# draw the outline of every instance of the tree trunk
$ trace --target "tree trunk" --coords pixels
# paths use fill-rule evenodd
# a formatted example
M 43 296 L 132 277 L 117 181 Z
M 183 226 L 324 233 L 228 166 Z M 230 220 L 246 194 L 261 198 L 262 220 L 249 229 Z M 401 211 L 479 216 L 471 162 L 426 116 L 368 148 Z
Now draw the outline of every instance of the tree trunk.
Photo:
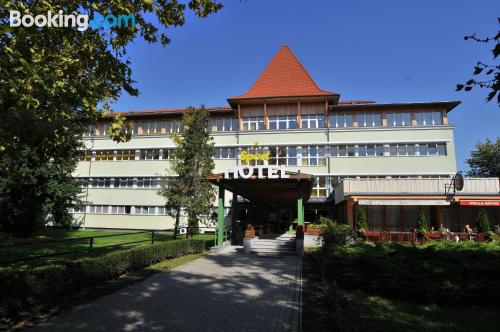
M 174 240 L 177 239 L 178 229 L 179 229 L 180 215 L 180 207 L 176 207 L 176 216 L 174 228 L 174 237 L 173 235 Z

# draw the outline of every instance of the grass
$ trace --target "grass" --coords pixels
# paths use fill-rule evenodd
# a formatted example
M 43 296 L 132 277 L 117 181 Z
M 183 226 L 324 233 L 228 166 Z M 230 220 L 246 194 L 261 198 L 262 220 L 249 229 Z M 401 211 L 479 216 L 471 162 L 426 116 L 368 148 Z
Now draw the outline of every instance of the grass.
M 496 331 L 500 325 L 500 286 L 498 282 L 500 278 L 500 243 L 442 243 L 438 242 L 419 246 L 395 244 L 361 244 L 335 249 L 313 251 L 306 256 L 304 267 L 304 331 L 452 331 Z
M 74 260 L 82 257 L 97 256 L 113 251 L 134 246 L 142 246 L 151 244 L 151 233 L 134 234 L 135 232 L 114 231 L 102 230 L 69 230 L 52 228 L 48 228 L 38 235 L 28 238 L 17 238 L 5 233 L 0 233 L 0 262 L 43 255 L 73 252 L 54 256 L 29 260 L 13 264 L 4 264 L 0 268 L 4 268 L 8 266 L 23 269 L 45 265 L 66 260 Z M 172 233 L 162 232 L 155 232 L 155 243 L 174 239 Z M 207 240 L 210 247 L 213 244 L 214 236 L 200 234 L 193 238 Z M 87 237 L 94 237 L 93 250 L 91 253 L 88 252 L 89 244 Z M 119 235 L 112 237 L 100 237 L 106 235 Z M 49 241 L 59 241 L 57 242 L 47 242 Z M 70 239 L 72 241 L 63 241 Z

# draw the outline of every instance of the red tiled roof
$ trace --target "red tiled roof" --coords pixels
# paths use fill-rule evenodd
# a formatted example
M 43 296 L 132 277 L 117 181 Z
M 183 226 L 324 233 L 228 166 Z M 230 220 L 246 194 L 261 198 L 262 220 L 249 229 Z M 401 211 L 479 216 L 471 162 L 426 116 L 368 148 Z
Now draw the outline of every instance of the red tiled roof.
M 314 81 L 287 45 L 283 45 L 247 93 L 239 96 L 229 98 L 228 100 L 257 98 L 266 97 L 278 97 L 307 96 L 336 95 L 338 93 L 321 90 Z

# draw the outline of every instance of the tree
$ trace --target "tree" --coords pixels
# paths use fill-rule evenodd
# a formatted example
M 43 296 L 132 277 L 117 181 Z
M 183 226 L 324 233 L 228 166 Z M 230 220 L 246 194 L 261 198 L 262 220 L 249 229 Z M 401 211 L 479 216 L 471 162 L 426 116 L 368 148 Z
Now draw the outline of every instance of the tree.
M 467 164 L 469 165 L 470 169 L 467 174 L 468 176 L 477 177 L 500 177 L 500 137 L 497 137 L 496 143 L 494 143 L 488 139 L 487 139 L 485 143 L 477 142 L 476 145 L 476 150 L 471 152 L 471 158 L 466 160 Z
M 457 84 L 456 91 L 471 91 L 473 87 L 477 87 L 489 89 L 489 92 L 486 98 L 487 101 L 491 101 L 497 98 L 497 102 L 500 106 L 500 66 L 495 64 L 489 65 L 479 61 L 474 68 L 473 75 L 477 77 L 483 76 L 477 79 L 473 78 L 462 84 Z M 494 45 L 491 51 L 493 56 L 493 60 L 496 60 L 497 56 L 500 55 L 500 31 L 498 31 L 495 36 L 491 37 L 482 38 L 475 35 L 465 36 L 464 39 L 486 44 L 492 44 Z M 497 18 L 498 23 L 500 24 L 500 18 Z
M 214 150 L 214 143 L 208 129 L 208 112 L 203 108 L 200 109 L 188 108 L 183 117 L 183 127 L 180 133 L 172 136 L 176 146 L 173 151 L 173 159 L 171 162 L 169 170 L 177 176 L 167 187 L 163 188 L 160 192 L 167 200 L 167 205 L 175 206 L 178 212 L 182 209 L 186 211 L 188 218 L 188 228 L 187 237 L 191 237 L 193 233 L 197 233 L 199 228 L 199 221 L 210 218 L 212 203 L 215 198 L 215 192 L 214 187 L 204 178 L 212 173 L 214 166 L 213 158 Z M 178 218 L 176 218 L 176 227 L 178 227 Z
M 100 0 L 91 1 L 63 0 L 57 2 L 44 0 L 16 0 L 3 2 L 0 11 L 0 124 L 0 228 L 30 232 L 62 212 L 62 207 L 77 203 L 76 182 L 70 177 L 76 165 L 76 151 L 80 146 L 79 139 L 88 126 L 106 115 L 123 92 L 137 97 L 139 91 L 133 87 L 132 72 L 126 50 L 127 45 L 139 36 L 149 43 L 161 42 L 165 47 L 170 41 L 161 28 L 184 25 L 187 7 L 200 17 L 205 17 L 221 8 L 221 4 L 211 0 L 190 0 L 186 5 L 176 1 L 147 0 L 137 1 Z M 40 26 L 22 27 L 10 27 L 9 18 L 11 9 L 33 16 L 46 15 L 49 10 L 56 15 L 61 9 L 64 14 L 85 13 L 92 20 L 101 14 L 132 15 L 136 23 L 125 26 L 91 26 L 82 32 L 75 28 Z M 119 117 L 109 132 L 118 143 L 127 139 L 127 130 L 122 130 Z M 49 205 L 53 209 L 57 207 L 58 213 L 48 212 Z
M 356 218 L 357 224 L 357 229 L 359 233 L 363 233 L 368 231 L 368 229 L 367 218 L 365 209 L 361 207 L 358 207 L 357 212 Z
M 166 202 L 166 206 L 167 214 L 175 217 L 174 230 L 174 239 L 177 239 L 177 236 L 179 228 L 181 211 L 181 207 L 185 206 L 184 202 L 186 195 L 183 191 L 184 188 L 179 177 L 170 177 L 163 187 L 160 189 L 159 194 L 165 198 Z
M 426 215 L 424 211 L 425 210 L 420 210 L 417 222 L 417 228 L 418 232 L 422 234 L 430 232 L 429 231 L 429 223 Z
M 476 219 L 476 223 L 479 230 L 479 232 L 481 232 L 486 233 L 490 231 L 490 225 L 487 214 L 486 209 L 482 208 L 481 208 Z

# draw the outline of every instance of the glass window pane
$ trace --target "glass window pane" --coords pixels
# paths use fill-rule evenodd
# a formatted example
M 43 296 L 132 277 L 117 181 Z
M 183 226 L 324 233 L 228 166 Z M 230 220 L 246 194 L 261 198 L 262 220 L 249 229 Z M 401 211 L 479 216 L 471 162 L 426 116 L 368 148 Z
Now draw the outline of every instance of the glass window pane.
M 367 145 L 367 155 L 370 156 L 374 156 L 375 154 L 375 146 L 373 145 Z
M 446 147 L 445 143 L 440 143 L 438 144 L 437 145 L 437 151 L 438 155 L 446 155 Z
M 442 117 L 441 112 L 433 112 L 433 119 L 434 125 L 442 125 L 443 121 L 442 122 Z
M 423 143 L 425 144 L 420 144 L 419 147 L 419 151 L 420 155 L 427 155 L 427 144 Z
M 347 145 L 347 156 L 355 156 L 355 149 L 353 145 L 349 145 L 348 147 Z
M 345 127 L 353 127 L 353 115 L 351 114 L 346 114 L 344 117 Z
M 375 150 L 376 148 L 376 155 L 379 156 L 383 156 L 384 154 L 384 150 L 385 150 L 383 145 L 376 145 Z
M 390 147 L 389 151 L 391 156 L 393 156 L 397 155 L 397 145 L 390 145 Z
M 432 113 L 430 112 L 425 112 L 424 115 L 424 124 L 428 126 L 433 124 L 432 121 Z
M 346 156 L 346 146 L 344 145 L 340 145 L 338 149 L 339 152 L 339 156 Z
M 388 113 L 387 116 L 387 125 L 390 126 L 395 126 L 395 120 L 394 113 Z
M 412 155 L 411 156 L 415 155 L 416 149 L 415 150 L 415 145 L 413 144 L 409 144 L 408 143 L 407 148 L 408 155 Z
M 436 144 L 432 143 L 430 144 L 428 144 L 428 154 L 431 155 L 436 155 L 437 151 Z
M 358 148 L 358 155 L 361 156 L 366 156 L 367 152 L 367 147 L 364 145 L 359 145 Z

